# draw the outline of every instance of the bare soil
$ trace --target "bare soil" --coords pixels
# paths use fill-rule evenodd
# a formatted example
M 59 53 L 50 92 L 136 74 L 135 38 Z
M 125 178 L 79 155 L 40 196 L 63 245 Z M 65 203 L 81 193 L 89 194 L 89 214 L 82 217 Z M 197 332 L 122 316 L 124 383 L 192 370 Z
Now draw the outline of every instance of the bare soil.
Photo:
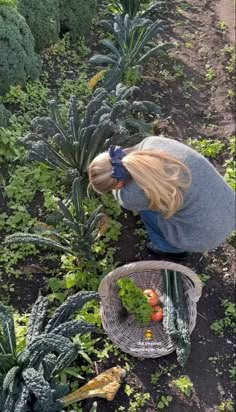
M 218 2 L 216 2 L 216 12 L 220 20 L 225 22 L 227 26 L 228 30 L 228 35 L 231 43 L 235 45 L 236 40 L 235 39 L 235 2 L 232 0 L 218 0 Z

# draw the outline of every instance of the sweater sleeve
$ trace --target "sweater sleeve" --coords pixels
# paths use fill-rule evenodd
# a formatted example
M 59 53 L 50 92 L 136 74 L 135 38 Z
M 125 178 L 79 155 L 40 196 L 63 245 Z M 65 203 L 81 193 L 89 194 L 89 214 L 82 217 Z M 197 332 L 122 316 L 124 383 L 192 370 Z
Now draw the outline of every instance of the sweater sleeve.
M 138 212 L 138 211 L 147 210 L 149 207 L 149 203 L 148 198 L 147 200 L 143 191 L 134 181 L 131 181 L 121 189 L 119 190 L 113 190 L 113 195 L 116 201 L 124 208 L 128 210 L 134 210 Z

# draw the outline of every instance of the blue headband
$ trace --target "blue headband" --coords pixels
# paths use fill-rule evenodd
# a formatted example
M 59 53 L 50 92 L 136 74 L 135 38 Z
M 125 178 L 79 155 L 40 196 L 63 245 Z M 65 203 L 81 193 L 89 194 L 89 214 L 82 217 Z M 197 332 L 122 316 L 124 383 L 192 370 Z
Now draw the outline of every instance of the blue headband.
M 121 159 L 126 155 L 120 146 L 111 145 L 108 151 L 109 156 L 111 164 L 112 164 L 112 177 L 118 180 L 119 181 L 123 181 L 127 180 L 128 176 L 128 172 L 124 166 L 123 165 Z

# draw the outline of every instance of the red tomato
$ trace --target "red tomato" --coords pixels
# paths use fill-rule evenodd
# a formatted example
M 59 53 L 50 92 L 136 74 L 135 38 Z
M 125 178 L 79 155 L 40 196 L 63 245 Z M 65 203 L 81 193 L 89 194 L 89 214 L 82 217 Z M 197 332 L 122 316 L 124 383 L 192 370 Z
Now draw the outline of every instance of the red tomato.
M 158 296 L 154 290 L 150 289 L 147 289 L 143 291 L 143 293 L 148 299 L 149 304 L 152 306 L 153 306 L 157 305 L 159 298 L 158 300 Z
M 163 311 L 161 307 L 157 305 L 152 308 L 151 319 L 152 321 L 157 322 L 161 321 L 163 318 Z

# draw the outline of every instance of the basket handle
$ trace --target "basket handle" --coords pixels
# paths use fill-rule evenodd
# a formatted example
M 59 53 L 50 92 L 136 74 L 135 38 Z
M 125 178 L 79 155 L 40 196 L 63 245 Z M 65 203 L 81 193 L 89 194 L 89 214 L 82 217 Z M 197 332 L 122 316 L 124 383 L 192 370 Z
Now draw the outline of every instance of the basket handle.
M 185 293 L 188 294 L 189 298 L 194 302 L 198 302 L 202 294 L 202 283 L 198 275 L 188 268 L 185 268 L 185 272 L 181 271 L 181 274 L 183 274 L 190 279 L 193 285 L 193 287 L 188 289 Z

